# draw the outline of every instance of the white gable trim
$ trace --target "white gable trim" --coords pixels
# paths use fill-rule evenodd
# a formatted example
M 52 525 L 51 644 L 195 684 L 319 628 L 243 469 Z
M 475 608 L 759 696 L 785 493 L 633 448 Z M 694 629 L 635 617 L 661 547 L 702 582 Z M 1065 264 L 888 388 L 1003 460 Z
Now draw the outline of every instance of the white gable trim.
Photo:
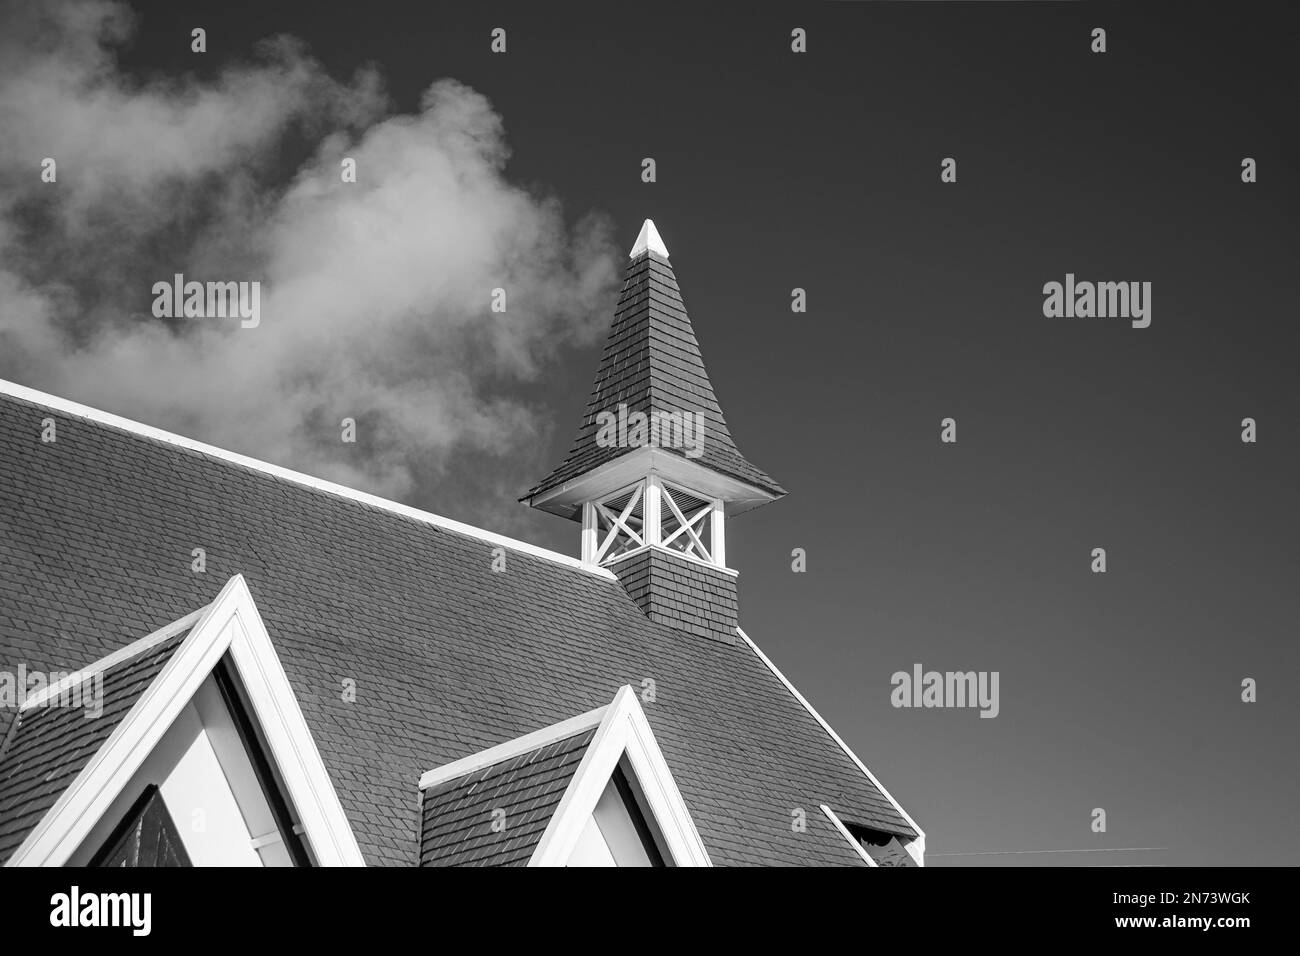
M 689 555 L 660 544 L 648 544 L 632 549 L 607 560 L 603 563 L 602 567 L 609 568 L 627 559 L 644 553 L 648 551 L 655 551 L 679 559 L 699 564 L 714 571 L 722 573 L 737 579 L 740 574 L 737 570 L 721 566 L 693 555 Z
M 610 708 L 606 705 L 586 713 L 479 752 L 429 771 L 421 776 L 418 788 L 423 791 L 444 782 L 461 777 L 574 736 L 599 725 Z
M 4 394 L 72 416 L 85 419 L 210 456 L 317 490 L 351 499 L 401 516 L 574 568 L 612 580 L 616 577 L 608 570 L 569 556 L 514 539 L 331 482 L 196 441 L 87 406 L 0 379 L 0 394 Z
M 647 808 L 664 841 L 665 854 L 675 866 L 712 866 L 711 861 L 631 686 L 622 686 L 605 712 L 596 733 L 530 859 L 528 866 L 564 866 L 571 856 L 584 827 L 621 759 L 626 756 L 647 804 Z
M 923 858 L 925 842 L 925 833 L 900 804 L 892 796 L 845 742 L 821 716 L 776 666 L 748 636 L 739 626 L 736 631 L 746 643 L 777 678 L 850 758 L 879 791 L 899 813 L 909 825 L 917 831 L 918 836 L 904 845 L 919 865 L 923 865 Z
M 848 842 L 857 855 L 862 858 L 869 867 L 877 867 L 878 865 L 865 850 L 859 841 L 855 839 L 847 827 L 831 809 L 828 805 L 822 804 L 820 808 L 830 821 Z
M 207 609 L 155 679 L 68 788 L 10 858 L 7 866 L 63 866 L 103 816 L 224 655 L 228 653 L 249 700 L 250 717 L 257 722 L 267 742 L 268 755 L 279 771 L 288 797 L 299 817 L 304 838 L 317 865 L 364 865 L 364 860 L 292 690 L 242 576 L 236 574 Z
M 19 710 L 24 711 L 44 705 L 46 701 L 58 697 L 67 690 L 124 661 L 142 654 L 153 647 L 188 629 L 201 619 L 209 608 L 205 607 L 171 623 L 77 671 L 71 672 L 57 683 L 48 686 L 41 691 L 26 698 Z

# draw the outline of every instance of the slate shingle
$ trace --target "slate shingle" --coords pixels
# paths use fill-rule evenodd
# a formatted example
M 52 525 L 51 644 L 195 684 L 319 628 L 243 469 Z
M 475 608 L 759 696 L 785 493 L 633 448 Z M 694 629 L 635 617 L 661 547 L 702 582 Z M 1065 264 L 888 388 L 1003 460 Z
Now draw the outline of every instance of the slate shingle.
M 536 847 L 595 734 L 594 728 L 424 790 L 422 801 L 421 866 L 525 866 Z M 500 823 L 495 831 L 492 824 L 499 819 Z
M 620 403 L 646 414 L 684 412 L 704 415 L 703 454 L 694 461 L 781 497 L 785 489 L 741 455 L 730 434 L 702 360 L 699 346 L 668 260 L 648 250 L 630 261 L 593 391 L 573 445 L 563 462 L 545 479 L 527 492 L 521 500 L 531 498 L 634 450 L 628 447 L 602 446 L 597 441 L 599 412 L 617 413 Z M 666 448 L 682 455 L 682 449 Z

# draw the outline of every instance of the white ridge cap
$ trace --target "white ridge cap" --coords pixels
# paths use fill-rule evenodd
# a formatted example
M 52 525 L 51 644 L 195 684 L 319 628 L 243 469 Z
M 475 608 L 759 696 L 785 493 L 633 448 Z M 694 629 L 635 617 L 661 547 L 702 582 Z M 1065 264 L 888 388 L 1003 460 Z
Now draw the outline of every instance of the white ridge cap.
M 89 420 L 158 441 L 194 451 L 301 485 L 354 500 L 398 515 L 581 570 L 599 577 L 617 580 L 609 569 L 531 544 L 322 479 L 203 443 L 11 382 L 0 379 L 0 393 L 72 416 Z
M 648 250 L 665 258 L 669 258 L 669 253 L 652 220 L 647 218 L 628 257 L 633 259 Z

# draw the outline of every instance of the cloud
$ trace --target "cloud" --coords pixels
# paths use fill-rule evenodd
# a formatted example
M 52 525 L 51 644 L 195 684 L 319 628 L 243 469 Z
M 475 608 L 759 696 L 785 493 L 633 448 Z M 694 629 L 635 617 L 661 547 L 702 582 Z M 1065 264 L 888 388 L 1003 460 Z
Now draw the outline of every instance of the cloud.
M 570 227 L 557 201 L 511 184 L 503 172 L 508 153 L 502 120 L 483 96 L 451 79 L 432 83 L 414 114 L 394 116 L 374 69 L 337 81 L 295 40 L 275 37 L 209 81 L 188 76 L 141 79 L 119 70 L 113 51 L 135 28 L 130 11 L 110 2 L 10 5 L 0 26 L 0 311 L 0 376 L 384 495 L 438 498 L 474 481 L 454 464 L 465 460 L 525 487 L 536 468 L 517 474 L 521 451 L 546 430 L 545 414 L 518 400 L 520 386 L 540 380 L 566 348 L 587 343 L 604 327 L 617 268 L 606 221 L 588 216 Z M 230 319 L 156 319 L 151 286 L 176 274 L 201 281 L 261 281 L 261 325 L 251 330 Z M 341 443 L 339 422 L 349 416 L 360 426 L 356 445 Z M 57 160 L 57 183 L 39 179 L 44 157 Z M 356 160 L 357 183 L 341 182 L 342 158 Z M 507 312 L 490 312 L 492 289 L 506 291 Z M 308 157 L 286 173 L 286 156 Z

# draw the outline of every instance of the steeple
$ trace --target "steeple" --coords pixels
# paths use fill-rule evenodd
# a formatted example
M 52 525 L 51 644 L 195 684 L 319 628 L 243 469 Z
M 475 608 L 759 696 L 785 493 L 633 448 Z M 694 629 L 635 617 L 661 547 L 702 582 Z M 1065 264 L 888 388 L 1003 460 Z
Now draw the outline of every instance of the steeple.
M 632 249 L 617 307 L 587 408 L 570 451 L 558 468 L 521 498 L 530 505 L 583 523 L 582 560 L 609 566 L 633 590 L 629 577 L 655 578 L 654 568 L 668 569 L 679 578 L 684 569 L 707 580 L 721 574 L 731 591 L 732 619 L 701 628 L 734 639 L 734 574 L 726 565 L 724 520 L 785 495 L 784 488 L 742 456 L 731 436 L 708 375 L 664 243 L 653 222 L 647 218 Z M 653 606 L 659 580 L 646 580 L 646 601 Z

